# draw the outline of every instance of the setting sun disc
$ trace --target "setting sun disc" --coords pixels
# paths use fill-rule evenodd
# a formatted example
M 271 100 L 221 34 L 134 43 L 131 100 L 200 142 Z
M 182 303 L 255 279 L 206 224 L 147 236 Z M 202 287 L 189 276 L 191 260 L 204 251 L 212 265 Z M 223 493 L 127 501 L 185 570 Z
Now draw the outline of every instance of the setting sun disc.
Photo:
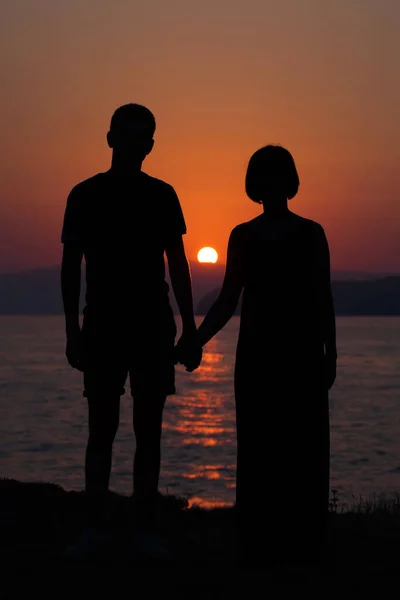
M 199 250 L 197 257 L 199 262 L 202 263 L 216 263 L 218 259 L 218 254 L 214 248 L 210 247 L 203 247 L 203 248 Z

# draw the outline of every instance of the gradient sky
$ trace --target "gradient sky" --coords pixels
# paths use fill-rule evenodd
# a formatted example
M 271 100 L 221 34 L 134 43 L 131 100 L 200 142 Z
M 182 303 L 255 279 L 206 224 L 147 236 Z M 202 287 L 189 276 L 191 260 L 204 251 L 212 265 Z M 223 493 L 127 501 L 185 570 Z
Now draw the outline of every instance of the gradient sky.
M 229 231 L 238 223 L 255 217 L 261 210 L 244 195 L 244 177 L 249 156 L 265 143 L 281 143 L 294 154 L 301 181 L 300 193 L 292 202 L 292 209 L 322 223 L 329 238 L 333 269 L 400 272 L 400 68 L 400 0 L 204 0 L 197 2 L 186 0 L 3 0 L 1 4 L 0 47 L 1 74 L 2 158 L 0 166 L 0 271 L 57 264 L 61 255 L 60 232 L 67 194 L 77 182 L 109 167 L 110 154 L 105 137 L 112 111 L 126 102 L 142 102 L 154 111 L 157 121 L 156 146 L 144 165 L 146 171 L 171 183 L 179 194 L 189 230 L 185 242 L 190 260 L 202 245 L 214 246 L 224 261 Z

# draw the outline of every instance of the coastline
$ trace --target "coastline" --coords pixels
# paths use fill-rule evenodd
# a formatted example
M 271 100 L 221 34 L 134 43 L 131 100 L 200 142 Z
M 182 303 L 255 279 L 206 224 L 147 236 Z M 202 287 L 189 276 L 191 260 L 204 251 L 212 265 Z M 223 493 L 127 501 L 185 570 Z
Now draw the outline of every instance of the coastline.
M 0 542 L 2 553 L 6 558 L 3 568 L 8 575 L 21 568 L 28 569 L 39 563 L 66 573 L 71 572 L 72 565 L 62 557 L 65 548 L 75 540 L 83 527 L 85 516 L 85 492 L 66 491 L 55 484 L 29 483 L 0 478 Z M 321 557 L 321 570 L 312 576 L 337 581 L 350 580 L 358 582 L 384 577 L 398 576 L 400 549 L 400 498 L 395 498 L 360 504 L 345 512 L 333 508 L 329 515 L 325 556 Z M 162 496 L 160 502 L 162 520 L 175 558 L 172 571 L 179 570 L 183 581 L 190 571 L 200 569 L 217 576 L 236 577 L 236 541 L 234 527 L 234 508 L 188 508 L 187 500 L 170 496 Z M 110 506 L 117 542 L 126 527 L 125 519 L 129 502 L 129 497 L 110 493 Z M 124 553 L 123 543 L 119 548 L 117 543 L 111 555 L 104 560 L 108 568 L 129 564 L 129 569 L 143 568 L 143 564 L 137 564 Z M 255 510 L 262 511 L 262 504 L 255 499 Z M 273 572 L 266 561 L 261 570 Z M 306 571 L 296 571 L 306 577 Z

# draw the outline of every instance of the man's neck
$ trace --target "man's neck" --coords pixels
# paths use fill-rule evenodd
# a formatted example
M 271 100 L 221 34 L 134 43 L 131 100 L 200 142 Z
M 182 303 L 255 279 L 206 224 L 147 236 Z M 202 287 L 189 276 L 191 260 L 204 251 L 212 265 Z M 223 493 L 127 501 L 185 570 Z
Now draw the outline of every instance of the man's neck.
M 121 177 L 130 177 L 138 175 L 141 171 L 143 161 L 134 159 L 128 160 L 121 160 L 119 157 L 113 156 L 110 169 L 111 174 Z

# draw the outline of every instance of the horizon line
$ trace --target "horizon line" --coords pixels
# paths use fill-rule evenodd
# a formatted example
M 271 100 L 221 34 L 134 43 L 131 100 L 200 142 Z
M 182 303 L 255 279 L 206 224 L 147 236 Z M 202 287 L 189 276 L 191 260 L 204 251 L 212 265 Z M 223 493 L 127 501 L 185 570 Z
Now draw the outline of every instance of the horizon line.
M 331 274 L 342 273 L 375 276 L 400 276 L 400 271 L 386 270 L 371 270 L 348 268 L 331 268 Z M 47 265 L 42 265 L 6 270 L 0 270 L 0 276 L 7 275 L 14 275 L 23 274 L 29 272 L 59 269 L 61 268 L 61 264 L 54 263 Z M 189 259 L 190 264 L 194 263 L 197 266 L 216 268 L 221 267 L 225 267 L 226 263 L 219 262 L 215 263 L 205 263 L 197 261 L 197 259 L 192 261 Z M 85 267 L 85 263 L 83 260 L 82 264 L 83 270 Z

